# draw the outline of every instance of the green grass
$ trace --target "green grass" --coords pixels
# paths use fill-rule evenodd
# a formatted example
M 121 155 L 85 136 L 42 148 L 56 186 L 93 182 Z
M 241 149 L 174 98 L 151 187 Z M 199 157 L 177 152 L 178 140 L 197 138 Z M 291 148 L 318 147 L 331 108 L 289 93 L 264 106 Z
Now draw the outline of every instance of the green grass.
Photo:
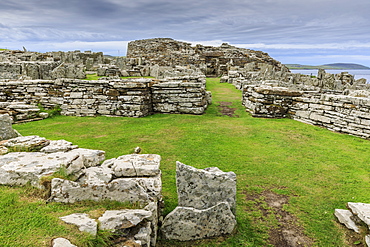
M 335 208 L 345 208 L 346 203 L 350 201 L 370 203 L 369 193 L 370 185 L 370 142 L 356 137 L 334 133 L 327 130 L 288 119 L 270 119 L 252 118 L 241 105 L 241 92 L 234 89 L 232 85 L 218 83 L 218 79 L 208 79 L 207 86 L 213 95 L 213 103 L 204 115 L 173 115 L 157 114 L 143 118 L 73 117 L 57 116 L 53 118 L 14 126 L 22 135 L 39 135 L 53 140 L 64 139 L 85 148 L 105 150 L 107 159 L 130 153 L 139 145 L 145 153 L 161 154 L 162 160 L 161 165 L 165 206 L 164 214 L 168 213 L 176 207 L 177 201 L 175 182 L 175 162 L 179 161 L 197 168 L 216 166 L 225 171 L 234 171 L 237 175 L 237 216 L 238 226 L 234 234 L 227 237 L 184 243 L 160 240 L 159 246 L 267 246 L 268 228 L 277 225 L 276 219 L 264 217 L 253 202 L 246 199 L 252 195 L 257 195 L 264 190 L 270 190 L 290 197 L 289 204 L 284 208 L 297 217 L 306 234 L 315 241 L 315 246 L 348 246 L 344 239 L 345 231 L 336 221 L 333 214 Z M 0 207 L 2 218 L 0 225 L 0 246 L 46 246 L 51 237 L 68 236 L 77 246 L 88 246 L 92 239 L 73 228 L 61 223 L 57 217 L 74 212 L 91 212 L 104 206 L 78 204 L 80 205 L 46 204 L 41 200 L 27 195 L 28 189 L 0 187 Z M 231 118 L 220 114 L 218 107 L 220 101 L 232 102 L 239 118 Z M 105 246 L 97 243 L 89 246 Z M 99 241 L 103 242 L 105 236 L 101 236 Z

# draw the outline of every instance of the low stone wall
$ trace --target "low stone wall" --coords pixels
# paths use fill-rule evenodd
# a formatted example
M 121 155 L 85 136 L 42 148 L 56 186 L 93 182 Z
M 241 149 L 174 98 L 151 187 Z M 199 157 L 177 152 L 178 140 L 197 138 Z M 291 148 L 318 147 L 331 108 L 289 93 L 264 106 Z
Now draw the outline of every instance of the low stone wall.
M 299 97 L 295 98 L 290 111 L 291 118 L 303 122 L 324 127 L 330 130 L 358 136 L 365 138 L 370 138 L 370 98 L 360 97 L 355 97 L 343 95 L 306 93 Z
M 41 80 L 10 81 L 0 82 L 0 103 L 5 106 L 0 108 L 5 112 L 7 106 L 12 102 L 23 102 L 23 104 L 40 105 L 46 109 L 51 109 L 58 105 L 61 109 L 61 114 L 71 116 L 95 116 L 99 115 L 114 116 L 141 117 L 149 115 L 153 113 L 179 113 L 202 114 L 207 107 L 209 102 L 207 99 L 208 95 L 205 89 L 205 76 L 200 77 L 183 77 L 159 80 L 139 78 L 141 79 L 128 79 L 124 80 L 120 79 L 96 80 L 91 81 L 71 79 Z
M 288 113 L 293 102 L 294 97 L 302 95 L 302 93 L 298 91 L 290 90 L 286 88 L 282 87 L 261 86 L 251 85 L 246 85 L 243 89 L 243 104 L 250 113 L 255 117 L 280 118 L 286 117 Z
M 364 97 L 354 97 L 333 92 L 304 92 L 281 87 L 274 87 L 263 85 L 258 86 L 248 85 L 243 88 L 243 104 L 252 115 L 258 117 L 267 117 L 271 118 L 282 117 L 289 117 L 295 120 L 314 125 L 318 125 L 333 131 L 349 134 L 365 138 L 370 138 L 370 98 Z
M 200 77 L 183 77 L 183 80 L 179 80 L 176 78 L 167 78 L 165 82 L 157 83 L 152 85 L 152 98 L 153 112 L 170 113 L 202 114 L 208 106 L 207 97 L 207 93 L 205 89 L 206 84 L 206 80 L 204 76 Z

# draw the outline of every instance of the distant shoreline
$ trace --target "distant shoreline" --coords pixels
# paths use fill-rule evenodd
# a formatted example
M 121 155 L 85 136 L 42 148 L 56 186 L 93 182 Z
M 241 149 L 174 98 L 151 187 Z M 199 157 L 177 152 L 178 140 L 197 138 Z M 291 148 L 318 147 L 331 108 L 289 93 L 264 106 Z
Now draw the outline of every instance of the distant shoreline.
M 332 64 L 328 64 L 315 66 L 311 65 L 291 64 L 285 64 L 286 67 L 291 70 L 308 70 L 317 69 L 336 70 L 369 70 L 370 68 L 370 67 L 365 66 L 360 64 L 346 63 L 334 63 Z

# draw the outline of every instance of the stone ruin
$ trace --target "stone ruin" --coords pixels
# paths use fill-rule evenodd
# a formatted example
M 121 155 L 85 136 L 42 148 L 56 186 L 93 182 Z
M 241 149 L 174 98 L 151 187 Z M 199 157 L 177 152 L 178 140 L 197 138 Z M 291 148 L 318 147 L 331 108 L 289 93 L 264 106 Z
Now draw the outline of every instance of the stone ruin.
M 236 203 L 236 175 L 232 172 L 225 173 L 215 167 L 199 170 L 181 163 L 177 161 L 177 183 L 179 199 L 179 206 L 161 222 L 162 186 L 160 164 L 161 156 L 154 154 L 135 154 L 123 155 L 116 158 L 105 160 L 105 152 L 100 150 L 83 149 L 65 140 L 50 140 L 37 136 L 19 136 L 12 130 L 10 115 L 0 115 L 0 120 L 7 124 L 7 129 L 1 137 L 0 146 L 0 185 L 23 186 L 28 184 L 48 191 L 49 197 L 48 202 L 73 203 L 80 201 L 111 201 L 126 202 L 137 205 L 138 209 L 107 210 L 97 219 L 93 219 L 84 213 L 76 213 L 59 218 L 66 223 L 76 225 L 79 229 L 92 235 L 96 235 L 99 230 L 106 230 L 111 231 L 126 241 L 121 246 L 127 245 L 148 247 L 156 245 L 158 232 L 161 225 L 161 232 L 165 238 L 185 241 L 229 234 L 233 231 L 236 225 L 235 215 Z M 58 238 L 53 240 L 52 246 L 75 246 L 66 239 Z M 69 179 L 53 177 L 55 173 L 64 170 Z M 184 225 L 197 227 L 185 228 Z
M 266 69 L 277 71 L 283 71 L 287 70 L 284 65 L 262 52 L 239 48 L 226 44 L 216 47 L 197 45 L 192 47 L 191 44 L 166 38 L 131 41 L 128 46 L 127 57 L 107 57 L 100 53 L 74 51 L 70 52 L 52 52 L 42 53 L 25 51 L 0 51 L 0 114 L 9 113 L 15 122 L 42 119 L 48 116 L 41 110 L 59 109 L 62 115 L 77 116 L 95 116 L 99 115 L 110 116 L 142 117 L 155 113 L 169 113 L 202 114 L 211 102 L 211 94 L 205 90 L 205 76 L 217 76 L 226 75 L 233 70 L 260 71 Z M 82 80 L 91 72 L 105 77 L 97 81 L 90 81 Z M 138 77 L 151 76 L 157 79 L 120 79 L 121 76 L 134 76 Z
M 199 44 L 193 47 L 190 43 L 182 42 L 167 38 L 156 38 L 150 39 L 133 41 L 128 44 L 127 55 L 127 59 L 138 59 L 138 63 L 143 67 L 149 67 L 149 72 L 152 66 L 158 66 L 167 70 L 170 68 L 183 67 L 190 69 L 199 70 L 208 77 L 218 77 L 223 75 L 227 75 L 229 70 L 233 68 L 249 68 L 253 71 L 258 71 L 262 67 L 268 65 L 282 71 L 286 67 L 272 58 L 267 53 L 237 47 L 224 43 L 220 47 L 204 46 Z

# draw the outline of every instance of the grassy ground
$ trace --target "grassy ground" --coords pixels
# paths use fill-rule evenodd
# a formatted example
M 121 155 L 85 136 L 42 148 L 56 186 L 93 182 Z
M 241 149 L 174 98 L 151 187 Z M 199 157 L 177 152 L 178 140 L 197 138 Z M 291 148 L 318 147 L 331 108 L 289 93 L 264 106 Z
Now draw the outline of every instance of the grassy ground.
M 177 160 L 197 168 L 216 166 L 225 171 L 234 171 L 237 175 L 237 215 L 238 227 L 232 236 L 188 243 L 179 243 L 160 241 L 159 246 L 268 246 L 268 231 L 279 225 L 275 217 L 267 217 L 250 197 L 258 198 L 264 190 L 269 190 L 289 197 L 289 204 L 284 206 L 284 210 L 296 216 L 306 235 L 314 240 L 314 246 L 348 246 L 344 236 L 344 230 L 336 221 L 333 214 L 335 208 L 345 208 L 346 202 L 351 201 L 369 203 L 370 175 L 370 142 L 356 137 L 334 133 L 327 130 L 286 119 L 262 119 L 250 117 L 241 105 L 241 93 L 228 84 L 219 84 L 217 79 L 208 79 L 207 87 L 213 94 L 213 103 L 203 116 L 157 114 L 143 118 L 71 117 L 61 116 L 50 119 L 13 126 L 23 135 L 37 135 L 52 139 L 64 139 L 85 148 L 106 150 L 107 159 L 130 153 L 139 145 L 145 153 L 153 153 L 162 155 L 163 191 L 166 214 L 176 207 L 177 201 L 175 182 L 175 164 Z M 80 205 L 45 204 L 32 189 L 0 187 L 0 213 L 2 217 L 0 224 L 0 246 L 46 246 L 53 237 L 64 236 L 69 238 L 78 246 L 104 246 L 104 233 L 95 241 L 84 234 L 78 233 L 76 229 L 61 223 L 57 217 L 74 212 L 88 212 L 93 214 L 103 208 L 120 208 L 121 205 Z M 232 102 L 238 117 L 221 116 L 218 106 L 220 101 Z

